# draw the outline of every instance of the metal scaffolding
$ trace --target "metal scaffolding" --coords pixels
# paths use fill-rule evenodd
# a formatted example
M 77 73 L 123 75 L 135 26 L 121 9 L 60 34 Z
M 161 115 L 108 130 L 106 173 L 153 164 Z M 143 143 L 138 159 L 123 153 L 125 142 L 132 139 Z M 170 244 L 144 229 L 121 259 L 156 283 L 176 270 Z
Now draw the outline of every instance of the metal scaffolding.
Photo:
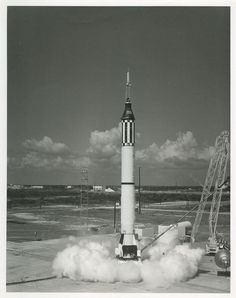
M 209 218 L 209 229 L 210 237 L 208 238 L 216 239 L 216 229 L 219 211 L 222 193 L 222 191 L 224 184 L 227 164 L 229 157 L 229 131 L 223 131 L 216 139 L 214 150 L 214 153 L 211 159 L 205 181 L 198 210 L 196 216 L 192 231 L 191 237 L 191 241 L 194 242 L 198 231 L 208 198 L 211 196 L 211 189 L 214 182 L 214 190 L 212 193 L 213 197 L 211 207 Z
M 80 197 L 80 207 L 81 213 L 83 210 L 84 205 L 86 207 L 87 215 L 88 218 L 88 211 L 89 197 L 88 190 L 89 192 L 88 185 L 88 168 L 82 168 L 81 171 L 81 180 Z

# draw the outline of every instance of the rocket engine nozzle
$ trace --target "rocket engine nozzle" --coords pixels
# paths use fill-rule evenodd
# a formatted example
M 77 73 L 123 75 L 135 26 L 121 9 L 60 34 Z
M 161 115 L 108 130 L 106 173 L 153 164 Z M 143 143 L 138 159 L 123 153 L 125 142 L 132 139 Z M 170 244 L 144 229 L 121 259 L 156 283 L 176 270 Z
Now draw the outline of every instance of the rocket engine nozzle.
M 116 257 L 121 260 L 140 260 L 141 256 L 140 250 L 138 248 L 136 240 L 134 234 L 128 236 L 131 236 L 128 238 L 132 238 L 132 242 L 129 241 L 127 241 L 131 239 L 126 239 L 128 235 L 122 234 L 121 235 L 121 236 L 119 244 L 117 249 L 116 250 Z M 128 243 L 130 244 L 127 244 Z

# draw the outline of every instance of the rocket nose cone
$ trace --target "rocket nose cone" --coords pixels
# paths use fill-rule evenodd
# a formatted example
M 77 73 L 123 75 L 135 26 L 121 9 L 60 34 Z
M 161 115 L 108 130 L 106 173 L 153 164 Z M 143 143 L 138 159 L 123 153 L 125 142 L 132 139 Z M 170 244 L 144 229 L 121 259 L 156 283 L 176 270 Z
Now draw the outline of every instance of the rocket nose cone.
M 125 104 L 125 109 L 123 114 L 121 118 L 121 120 L 135 120 L 135 118 L 132 110 L 131 103 L 131 102 L 127 100 Z

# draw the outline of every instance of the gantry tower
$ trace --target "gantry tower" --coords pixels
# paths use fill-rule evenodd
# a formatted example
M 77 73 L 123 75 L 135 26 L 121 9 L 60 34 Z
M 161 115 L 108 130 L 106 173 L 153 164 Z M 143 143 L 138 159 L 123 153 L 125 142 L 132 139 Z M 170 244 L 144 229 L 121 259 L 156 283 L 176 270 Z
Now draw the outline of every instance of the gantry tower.
M 191 237 L 191 241 L 194 242 L 198 231 L 208 198 L 213 195 L 209 217 L 209 241 L 216 244 L 217 232 L 216 230 L 218 218 L 220 205 L 221 201 L 222 191 L 225 184 L 225 178 L 227 165 L 229 157 L 229 131 L 223 131 L 216 139 L 215 143 L 214 152 L 210 162 L 204 185 L 198 209 L 193 227 Z M 213 186 L 214 188 L 213 193 L 211 190 Z

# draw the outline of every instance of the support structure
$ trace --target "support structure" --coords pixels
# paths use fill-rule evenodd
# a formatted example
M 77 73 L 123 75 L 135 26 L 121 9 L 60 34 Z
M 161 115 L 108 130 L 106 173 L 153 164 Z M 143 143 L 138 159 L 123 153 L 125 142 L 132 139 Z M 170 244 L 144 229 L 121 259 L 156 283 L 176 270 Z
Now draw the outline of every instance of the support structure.
M 229 131 L 224 131 L 216 138 L 215 147 L 215 151 L 211 159 L 205 181 L 198 210 L 196 216 L 192 231 L 191 237 L 191 241 L 195 243 L 195 239 L 198 232 L 201 221 L 205 208 L 208 199 L 211 193 L 211 189 L 214 183 L 213 196 L 209 218 L 209 239 L 208 243 L 211 247 L 212 244 L 212 250 L 216 250 L 217 243 L 216 242 L 216 238 L 217 234 L 216 230 L 219 211 L 222 193 L 223 186 L 225 185 L 225 177 L 228 159 L 229 159 Z
M 81 171 L 81 181 L 80 198 L 80 208 L 82 212 L 83 207 L 86 206 L 87 214 L 87 218 L 88 216 L 88 168 L 82 168 Z

